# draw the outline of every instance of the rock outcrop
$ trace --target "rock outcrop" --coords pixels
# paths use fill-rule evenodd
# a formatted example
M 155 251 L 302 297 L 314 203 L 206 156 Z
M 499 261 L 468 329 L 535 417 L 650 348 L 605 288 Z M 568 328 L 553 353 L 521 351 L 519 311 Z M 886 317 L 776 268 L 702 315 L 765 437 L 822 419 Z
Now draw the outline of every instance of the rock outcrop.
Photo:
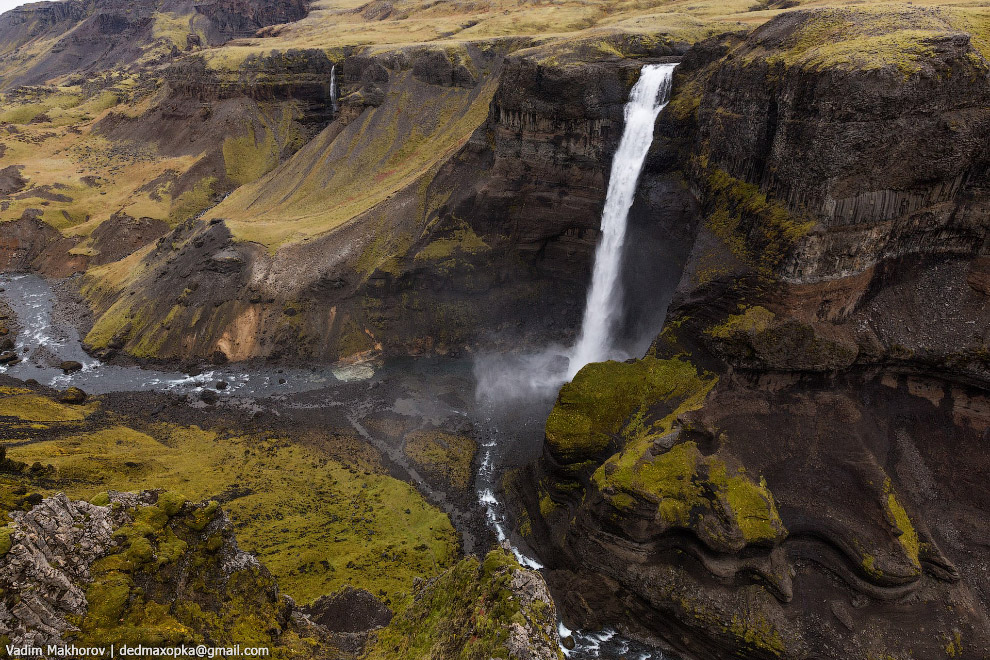
M 376 642 L 365 657 L 371 660 L 382 660 L 418 657 L 464 657 L 477 658 L 502 657 L 511 660 L 563 660 L 557 632 L 556 610 L 543 578 L 539 573 L 522 568 L 505 549 L 492 550 L 482 561 L 472 557 L 466 558 L 440 576 L 418 583 L 411 606 L 387 626 L 375 633 Z
M 5 88 L 46 83 L 53 78 L 70 74 L 98 74 L 120 66 L 125 68 L 164 60 L 190 47 L 222 44 L 235 37 L 249 35 L 264 27 L 299 20 L 308 14 L 309 3 L 304 0 L 281 0 L 277 2 L 262 2 L 254 0 L 218 0 L 193 6 L 178 4 L 164 7 L 152 2 L 122 2 L 118 0 L 68 0 L 43 5 L 28 4 L 4 13 L 0 21 L 0 71 L 7 71 L 1 86 Z
M 64 494 L 44 500 L 30 511 L 12 513 L 13 522 L 3 529 L 8 548 L 0 565 L 0 581 L 3 585 L 5 599 L 0 615 L 0 630 L 16 646 L 42 647 L 65 642 L 64 633 L 76 629 L 66 617 L 85 614 L 87 602 L 83 586 L 90 578 L 89 568 L 93 561 L 104 554 L 113 543 L 115 521 L 110 507 L 99 507 L 86 502 L 71 502 Z
M 280 594 L 269 572 L 251 556 L 238 548 L 229 519 L 214 502 L 195 505 L 170 492 L 110 493 L 99 494 L 92 502 L 72 501 L 62 494 L 47 498 L 25 511 L 12 511 L 12 522 L 2 529 L 0 571 L 3 599 L 0 609 L 0 633 L 12 645 L 42 648 L 72 644 L 92 646 L 115 644 L 167 645 L 261 643 L 291 656 L 322 654 L 333 651 L 309 620 L 295 616 L 292 601 Z

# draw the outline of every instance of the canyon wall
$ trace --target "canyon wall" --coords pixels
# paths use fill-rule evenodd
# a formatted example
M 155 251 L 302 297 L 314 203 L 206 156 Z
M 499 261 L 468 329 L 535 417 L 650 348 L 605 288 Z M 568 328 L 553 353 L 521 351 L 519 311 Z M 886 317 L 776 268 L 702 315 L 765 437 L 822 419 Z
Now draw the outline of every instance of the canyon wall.
M 686 55 L 675 79 L 675 97 L 657 125 L 656 159 L 676 159 L 700 205 L 699 227 L 662 332 L 639 362 L 589 365 L 562 389 L 547 423 L 543 459 L 516 476 L 518 528 L 550 566 L 550 583 L 569 626 L 613 626 L 695 658 L 985 657 L 990 650 L 990 593 L 983 578 L 986 552 L 986 442 L 990 419 L 986 266 L 987 253 L 988 64 L 967 35 L 939 10 L 904 10 L 884 13 L 829 10 L 788 13 L 745 35 L 702 42 Z

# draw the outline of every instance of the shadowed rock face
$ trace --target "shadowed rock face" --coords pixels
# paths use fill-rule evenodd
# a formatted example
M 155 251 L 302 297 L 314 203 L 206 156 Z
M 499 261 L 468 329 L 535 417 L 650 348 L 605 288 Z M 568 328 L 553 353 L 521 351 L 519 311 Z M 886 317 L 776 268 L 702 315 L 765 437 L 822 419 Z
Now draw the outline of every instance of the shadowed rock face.
M 990 650 L 990 595 L 983 577 L 988 557 L 985 481 L 990 471 L 983 447 L 990 432 L 988 302 L 983 284 L 987 254 L 986 187 L 987 63 L 936 11 L 898 13 L 900 28 L 923 25 L 932 30 L 918 59 L 899 63 L 881 52 L 876 67 L 820 52 L 811 61 L 798 52 L 804 30 L 829 30 L 837 15 L 833 11 L 789 13 L 748 35 L 700 44 L 686 56 L 675 82 L 675 97 L 658 124 L 655 161 L 677 160 L 698 198 L 701 221 L 663 330 L 641 362 L 588 367 L 562 389 L 547 424 L 543 459 L 517 482 L 521 529 L 552 567 L 549 580 L 567 622 L 586 627 L 614 625 L 697 658 L 985 657 Z M 846 30 L 864 18 L 839 12 Z
M 308 12 L 309 3 L 305 0 L 278 0 L 271 2 L 256 0 L 217 0 L 213 2 L 200 3 L 195 6 L 196 12 L 209 18 L 213 29 L 225 40 L 232 38 L 252 35 L 260 28 L 297 21 L 305 17 Z

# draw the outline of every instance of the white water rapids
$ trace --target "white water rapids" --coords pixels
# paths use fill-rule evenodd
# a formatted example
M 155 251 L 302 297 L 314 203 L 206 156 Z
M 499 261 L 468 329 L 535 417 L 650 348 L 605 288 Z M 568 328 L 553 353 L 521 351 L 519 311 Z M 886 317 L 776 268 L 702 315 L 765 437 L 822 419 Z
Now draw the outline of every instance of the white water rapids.
M 621 285 L 622 255 L 628 216 L 646 156 L 651 146 L 656 118 L 669 101 L 674 64 L 645 65 L 625 107 L 625 128 L 617 151 L 613 159 L 606 200 L 601 223 L 602 239 L 596 251 L 592 282 L 589 289 L 581 333 L 571 352 L 567 375 L 570 380 L 585 364 L 616 358 L 613 343 L 613 329 L 622 308 L 622 289 Z

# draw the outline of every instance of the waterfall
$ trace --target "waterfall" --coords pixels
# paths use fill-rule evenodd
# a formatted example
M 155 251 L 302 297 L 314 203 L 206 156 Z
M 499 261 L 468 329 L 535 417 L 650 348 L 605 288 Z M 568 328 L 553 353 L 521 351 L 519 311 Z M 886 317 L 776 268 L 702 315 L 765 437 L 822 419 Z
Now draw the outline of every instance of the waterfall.
M 338 110 L 337 95 L 337 88 L 335 70 L 335 65 L 331 65 L 330 86 L 329 92 L 331 101 L 331 105 L 333 113 L 336 114 Z
M 645 65 L 625 107 L 625 125 L 618 149 L 613 160 L 601 225 L 602 239 L 596 251 L 592 281 L 589 289 L 584 317 L 579 338 L 571 352 L 567 378 L 571 378 L 586 364 L 616 357 L 612 336 L 616 320 L 622 308 L 621 271 L 621 259 L 626 230 L 628 212 L 633 202 L 638 179 L 653 138 L 654 122 L 669 100 L 674 64 Z

